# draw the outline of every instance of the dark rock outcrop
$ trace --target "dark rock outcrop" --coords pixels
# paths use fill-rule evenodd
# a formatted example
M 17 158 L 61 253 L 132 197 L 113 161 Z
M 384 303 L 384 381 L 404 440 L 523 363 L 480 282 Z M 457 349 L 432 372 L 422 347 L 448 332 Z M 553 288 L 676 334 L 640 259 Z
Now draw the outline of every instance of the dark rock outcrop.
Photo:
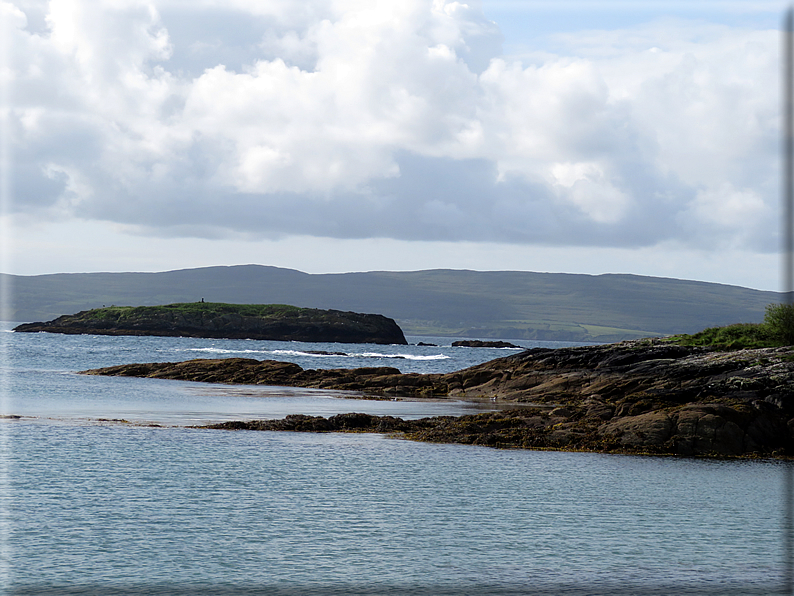
M 381 315 L 294 307 L 283 305 L 238 305 L 201 302 L 160 306 L 122 307 L 102 308 L 59 317 L 51 321 L 19 325 L 13 330 L 19 332 L 45 332 L 75 334 L 180 336 L 194 337 L 323 342 L 394 344 L 407 345 L 402 331 L 394 320 Z
M 452 347 L 475 347 L 498 348 L 514 348 L 521 349 L 521 347 L 505 341 L 493 341 L 471 340 L 460 340 L 451 343 Z
M 449 387 L 437 378 L 441 375 L 403 374 L 397 369 L 390 367 L 370 367 L 354 369 L 304 369 L 297 364 L 281 361 L 238 358 L 223 359 L 197 359 L 175 363 L 155 363 L 122 365 L 85 371 L 84 374 L 111 376 L 128 376 L 216 383 L 268 385 L 365 392 L 369 397 L 402 396 L 429 397 L 448 395 Z
M 217 382 L 249 383 L 356 390 L 366 395 L 427 397 L 484 398 L 523 406 L 505 411 L 458 417 L 441 417 L 419 421 L 384 421 L 376 416 L 358 430 L 377 432 L 399 432 L 418 440 L 468 443 L 504 447 L 732 457 L 739 456 L 794 456 L 794 348 L 769 348 L 723 352 L 672 345 L 661 340 L 640 340 L 607 345 L 552 350 L 537 348 L 452 373 L 428 375 L 404 374 L 387 367 L 348 370 L 304 370 L 295 364 L 239 359 L 194 361 L 172 364 L 134 364 L 87 372 L 97 374 L 155 377 Z M 315 421 L 318 430 L 352 430 L 330 423 Z M 260 423 L 272 429 L 273 421 Z

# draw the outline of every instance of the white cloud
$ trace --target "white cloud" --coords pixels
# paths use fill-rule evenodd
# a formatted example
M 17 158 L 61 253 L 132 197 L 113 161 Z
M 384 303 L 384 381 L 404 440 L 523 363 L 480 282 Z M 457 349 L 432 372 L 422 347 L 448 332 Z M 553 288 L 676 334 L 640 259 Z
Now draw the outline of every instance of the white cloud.
M 740 247 L 750 244 L 762 244 L 760 240 L 753 242 L 752 234 L 765 230 L 769 233 L 769 226 L 775 219 L 776 211 L 766 204 L 756 191 L 749 189 L 738 189 L 726 182 L 700 190 L 693 201 L 689 204 L 688 209 L 680 214 L 681 226 L 686 229 L 691 229 L 693 237 L 701 236 L 705 245 Z
M 501 36 L 475 3 L 438 0 L 311 0 L 307 1 L 55 0 L 2 6 L 12 15 L 13 114 L 9 137 L 15 160 L 15 209 L 32 217 L 106 220 L 161 234 L 317 235 L 344 238 L 380 237 L 407 240 L 461 240 L 606 246 L 649 246 L 668 240 L 696 246 L 718 241 L 770 251 L 777 189 L 777 33 L 670 21 L 622 31 L 599 31 L 557 40 L 556 53 L 539 53 L 520 62 L 500 55 Z M 32 30 L 23 11 L 46 11 L 46 31 Z
M 560 196 L 569 200 L 578 207 L 594 221 L 600 223 L 617 223 L 624 214 L 630 201 L 629 197 L 606 180 L 605 172 L 597 164 L 590 162 L 582 163 L 559 163 L 552 166 L 551 171 L 556 181 Z

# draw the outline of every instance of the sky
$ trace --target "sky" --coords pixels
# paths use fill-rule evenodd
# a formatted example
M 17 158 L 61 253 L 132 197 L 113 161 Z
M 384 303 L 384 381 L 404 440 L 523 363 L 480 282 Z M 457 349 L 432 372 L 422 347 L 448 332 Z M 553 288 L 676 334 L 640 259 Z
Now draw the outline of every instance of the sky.
M 780 291 L 780 30 L 785 2 L 727 1 L 319 0 L 0 0 L 0 271 L 22 275 L 99 271 L 160 271 L 204 266 L 258 263 L 316 273 L 439 268 L 635 274 L 700 280 Z

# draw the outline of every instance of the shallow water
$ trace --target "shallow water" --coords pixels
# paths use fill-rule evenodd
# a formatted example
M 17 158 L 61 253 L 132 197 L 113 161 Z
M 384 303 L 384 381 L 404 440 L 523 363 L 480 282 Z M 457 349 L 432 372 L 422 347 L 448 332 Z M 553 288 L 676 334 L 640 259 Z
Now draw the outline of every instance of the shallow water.
M 387 586 L 411 593 L 418 588 L 453 590 L 548 590 L 554 593 L 614 593 L 623 589 L 639 589 L 638 593 L 745 593 L 768 588 L 780 572 L 778 530 L 779 466 L 755 462 L 716 462 L 525 451 L 502 451 L 466 446 L 420 444 L 372 435 L 274 433 L 6 423 L 5 438 L 12 445 L 6 490 L 10 498 L 10 578 L 12 586 L 98 586 L 136 590 L 155 587 L 179 589 L 205 585 L 268 588 L 381 590 Z
M 120 419 L 143 424 L 190 425 L 238 419 L 272 419 L 298 413 L 326 416 L 354 411 L 411 418 L 438 415 L 458 415 L 489 409 L 494 406 L 452 400 L 430 401 L 387 401 L 360 400 L 358 394 L 277 387 L 237 386 L 143 379 L 83 376 L 74 373 L 82 370 L 135 362 L 163 362 L 202 358 L 222 358 L 241 357 L 295 362 L 305 368 L 351 368 L 367 366 L 392 366 L 404 372 L 450 372 L 521 351 L 513 349 L 451 347 L 451 338 L 410 338 L 440 344 L 439 346 L 347 344 L 120 336 L 66 335 L 42 333 L 8 333 L 0 333 L 5 345 L 4 365 L 6 389 L 0 409 L 0 414 L 63 420 Z M 558 342 L 526 342 L 527 347 L 569 345 Z M 344 354 L 331 356 L 312 352 L 340 352 Z M 4 328 L 7 332 L 13 326 L 8 322 Z

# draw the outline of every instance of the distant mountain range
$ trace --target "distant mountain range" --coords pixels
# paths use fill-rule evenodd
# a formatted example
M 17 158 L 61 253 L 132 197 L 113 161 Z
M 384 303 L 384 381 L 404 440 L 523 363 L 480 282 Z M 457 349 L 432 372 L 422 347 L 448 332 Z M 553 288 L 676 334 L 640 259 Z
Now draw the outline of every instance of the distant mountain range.
M 380 314 L 395 319 L 407 335 L 429 335 L 480 338 L 606 341 L 694 332 L 712 326 L 761 321 L 767 304 L 783 301 L 781 294 L 721 284 L 621 274 L 589 275 L 505 271 L 431 270 L 411 272 L 377 272 L 334 274 L 309 274 L 294 270 L 258 265 L 223 266 L 150 273 L 94 273 L 23 276 L 0 274 L 0 283 L 9 284 L 12 301 L 10 319 L 20 322 L 41 321 L 105 305 L 154 305 L 196 301 L 260 304 L 279 304 Z

